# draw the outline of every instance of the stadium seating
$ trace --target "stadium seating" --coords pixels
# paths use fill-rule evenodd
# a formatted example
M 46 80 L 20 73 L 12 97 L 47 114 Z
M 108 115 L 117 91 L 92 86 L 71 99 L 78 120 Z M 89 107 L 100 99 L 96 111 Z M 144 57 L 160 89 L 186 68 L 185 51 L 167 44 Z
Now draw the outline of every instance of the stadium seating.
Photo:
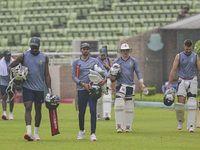
M 96 39 L 100 40 L 100 45 L 108 45 L 108 49 L 111 50 L 116 51 L 117 42 L 122 39 L 135 35 L 158 27 L 176 21 L 178 11 L 180 11 L 183 7 L 188 6 L 190 7 L 190 15 L 200 13 L 200 2 L 197 0 L 185 1 L 187 0 L 139 0 L 136 2 L 133 0 L 127 0 L 124 2 L 121 0 L 82 0 L 84 1 L 76 0 L 5 0 L 0 2 L 0 49 L 9 48 L 13 51 L 20 52 L 27 50 L 30 38 L 33 36 L 37 36 L 41 37 L 41 50 L 47 52 L 70 52 L 72 49 L 72 40 L 77 39 Z

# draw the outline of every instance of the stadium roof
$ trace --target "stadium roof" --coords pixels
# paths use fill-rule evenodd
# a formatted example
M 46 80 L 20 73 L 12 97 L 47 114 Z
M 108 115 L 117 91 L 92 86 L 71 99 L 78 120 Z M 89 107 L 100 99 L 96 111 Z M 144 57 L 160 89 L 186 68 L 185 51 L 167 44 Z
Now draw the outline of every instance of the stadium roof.
M 159 28 L 162 29 L 177 29 L 175 30 L 182 29 L 200 29 L 200 14 L 192 16 L 191 17 L 183 19 L 184 20 L 177 21 L 173 23 L 166 25 L 162 27 Z

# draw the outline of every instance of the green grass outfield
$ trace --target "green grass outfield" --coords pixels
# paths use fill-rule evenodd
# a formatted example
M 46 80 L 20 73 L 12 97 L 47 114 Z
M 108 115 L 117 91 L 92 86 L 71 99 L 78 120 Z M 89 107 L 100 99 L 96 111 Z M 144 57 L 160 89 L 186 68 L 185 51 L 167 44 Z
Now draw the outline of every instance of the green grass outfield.
M 26 141 L 23 137 L 26 132 L 24 117 L 24 106 L 21 104 L 16 104 L 14 110 L 14 114 L 15 120 L 12 121 L 8 120 L 9 121 L 0 120 L 0 150 L 69 150 L 73 149 L 82 150 L 97 150 L 95 149 L 102 150 L 125 150 L 134 149 L 138 150 L 143 149 L 147 150 L 150 149 L 161 149 L 178 150 L 189 149 L 194 150 L 199 149 L 200 145 L 200 130 L 198 127 L 194 133 L 189 133 L 186 129 L 186 122 L 181 131 L 177 131 L 176 124 L 175 112 L 173 109 L 153 108 L 139 107 L 135 107 L 135 112 L 133 126 L 133 131 L 130 133 L 116 133 L 115 127 L 114 112 L 112 108 L 112 117 L 110 121 L 101 120 L 97 122 L 97 127 L 96 134 L 98 141 L 89 141 L 90 137 L 90 124 L 89 109 L 87 109 L 85 120 L 85 125 L 86 135 L 84 136 L 84 140 L 77 140 L 78 128 L 78 112 L 74 108 L 74 104 L 61 104 L 58 108 L 58 117 L 60 134 L 55 136 L 51 136 L 49 116 L 48 111 L 43 104 L 42 110 L 43 114 L 40 130 L 40 135 L 41 141 L 36 141 L 30 142 Z

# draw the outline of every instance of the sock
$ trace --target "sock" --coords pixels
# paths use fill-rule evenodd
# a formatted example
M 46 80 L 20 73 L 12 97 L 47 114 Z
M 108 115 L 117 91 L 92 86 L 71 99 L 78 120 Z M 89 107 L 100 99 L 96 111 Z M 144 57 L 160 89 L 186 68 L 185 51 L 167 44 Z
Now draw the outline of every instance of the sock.
M 3 111 L 3 113 L 6 117 L 7 115 L 6 111 Z
M 12 115 L 12 112 L 9 112 L 9 115 Z
M 30 136 L 32 134 L 31 127 L 31 125 L 27 125 L 26 128 L 27 128 L 27 132 Z
M 34 134 L 38 134 L 39 131 L 39 127 L 34 127 Z

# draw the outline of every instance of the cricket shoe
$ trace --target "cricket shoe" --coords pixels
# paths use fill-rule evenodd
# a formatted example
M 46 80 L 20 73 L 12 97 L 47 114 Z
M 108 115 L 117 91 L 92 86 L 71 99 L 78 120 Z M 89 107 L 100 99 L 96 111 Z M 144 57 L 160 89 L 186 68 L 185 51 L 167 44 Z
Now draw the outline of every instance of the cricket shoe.
M 97 114 L 97 120 L 101 120 L 102 119 L 100 115 L 101 114 Z
M 6 115 L 3 114 L 2 117 L 3 120 L 8 120 Z
M 193 128 L 191 128 L 188 130 L 190 133 L 194 133 L 195 132 Z
M 29 141 L 34 141 L 34 139 L 31 134 L 26 133 L 24 136 L 24 140 L 25 139 Z
M 83 140 L 83 138 L 85 134 L 85 130 L 81 131 L 83 130 L 80 130 L 78 135 L 77 140 Z
M 180 122 L 178 122 L 177 127 L 178 130 L 181 130 L 183 127 L 182 123 Z
M 10 113 L 9 116 L 9 120 L 14 120 L 13 114 Z
M 34 140 L 39 141 L 41 140 L 39 136 L 39 134 L 34 134 Z
M 108 117 L 106 117 L 105 120 L 110 120 L 110 118 Z
M 125 132 L 127 133 L 131 132 L 130 127 L 131 126 L 127 125 L 126 126 Z
M 123 130 L 120 128 L 118 128 L 117 131 L 117 133 L 122 133 Z
M 90 141 L 97 141 L 97 139 L 94 133 L 92 133 L 90 137 Z

